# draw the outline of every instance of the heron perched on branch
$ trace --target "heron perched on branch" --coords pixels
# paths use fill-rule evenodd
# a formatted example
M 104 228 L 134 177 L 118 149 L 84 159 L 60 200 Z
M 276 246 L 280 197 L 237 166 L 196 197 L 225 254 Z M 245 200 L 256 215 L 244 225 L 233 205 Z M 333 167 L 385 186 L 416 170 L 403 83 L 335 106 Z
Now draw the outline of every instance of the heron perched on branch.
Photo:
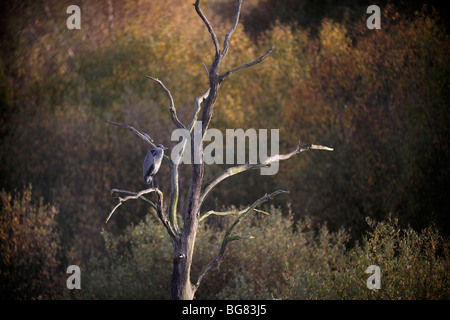
M 164 150 L 169 149 L 160 144 L 155 148 L 150 150 L 147 154 L 144 160 L 143 167 L 143 177 L 144 183 L 154 186 L 153 178 L 159 170 L 164 154 Z

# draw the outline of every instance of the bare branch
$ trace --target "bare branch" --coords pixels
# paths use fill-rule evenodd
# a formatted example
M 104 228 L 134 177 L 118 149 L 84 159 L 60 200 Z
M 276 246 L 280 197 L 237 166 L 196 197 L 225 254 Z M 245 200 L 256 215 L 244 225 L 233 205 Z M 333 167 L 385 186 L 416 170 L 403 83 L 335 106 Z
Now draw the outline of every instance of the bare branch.
M 257 200 L 250 206 L 245 209 L 243 213 L 239 215 L 239 216 L 234 222 L 227 230 L 225 234 L 225 236 L 230 236 L 232 231 L 237 224 L 238 224 L 250 214 L 255 208 L 256 207 L 265 202 L 272 199 L 276 196 L 280 194 L 285 194 L 290 192 L 283 190 L 278 190 L 270 194 L 266 194 L 262 197 Z
M 335 148 L 326 147 L 328 146 L 316 145 L 312 144 L 310 149 L 316 150 L 320 150 L 333 151 L 334 149 Z
M 311 143 L 304 145 L 300 145 L 300 141 L 293 150 L 287 154 L 281 155 L 277 155 L 267 158 L 264 162 L 255 164 L 251 164 L 247 163 L 240 165 L 228 168 L 223 172 L 213 178 L 205 185 L 202 193 L 200 197 L 199 208 L 201 206 L 205 198 L 210 191 L 218 184 L 225 179 L 242 172 L 247 171 L 252 169 L 256 169 L 269 166 L 273 163 L 279 161 L 286 160 L 299 153 L 305 151 L 312 149 L 321 150 L 333 151 L 333 148 L 331 148 L 319 145 L 314 145 Z
M 144 196 L 140 196 L 139 199 L 143 200 L 151 205 L 153 209 L 158 210 L 155 203 L 154 202 L 149 200 L 145 197 Z M 135 195 L 135 192 L 125 190 L 113 189 L 110 192 L 112 196 L 114 193 L 115 192 L 120 192 Z M 121 204 L 117 205 L 120 206 Z M 106 222 L 108 222 L 107 220 Z
M 235 240 L 228 236 L 226 236 L 223 241 L 219 252 L 217 256 L 208 264 L 203 268 L 200 274 L 194 287 L 194 294 L 196 290 L 199 287 L 202 280 L 217 264 L 223 257 L 226 251 L 228 245 L 231 241 Z
M 174 105 L 173 97 L 172 97 L 171 93 L 163 83 L 163 82 L 156 78 L 151 77 L 147 75 L 146 76 L 146 77 L 156 82 L 161 86 L 168 96 L 170 103 L 170 111 L 172 120 L 176 127 L 185 129 L 185 127 L 179 120 L 176 113 L 176 109 Z
M 163 195 L 162 191 L 157 188 L 147 188 L 149 189 L 142 190 L 138 192 L 126 191 L 128 190 L 112 189 L 110 192 L 112 196 L 115 193 L 124 193 L 129 195 L 125 197 L 117 197 L 119 202 L 113 209 L 107 218 L 106 223 L 108 222 L 114 213 L 117 209 L 119 207 L 125 202 L 129 200 L 133 200 L 141 198 L 143 195 L 151 193 L 156 193 L 158 197 L 158 202 L 156 208 L 157 213 L 158 217 L 168 232 L 172 240 L 177 242 L 179 241 L 179 237 L 174 231 L 172 226 L 168 220 L 163 215 Z
M 207 67 L 203 61 L 201 61 L 207 75 L 207 76 L 209 80 L 209 71 Z
M 219 44 L 217 38 L 217 37 L 210 23 L 204 15 L 199 6 L 200 2 L 200 0 L 196 0 L 194 6 L 197 13 L 200 17 L 206 26 L 208 30 L 211 35 L 215 48 L 215 54 L 216 58 L 218 58 L 220 54 Z
M 139 192 L 133 192 L 125 190 L 116 189 L 112 189 L 110 192 L 112 196 L 115 192 L 120 193 L 125 193 L 130 195 L 123 198 L 118 196 L 119 202 L 119 204 L 115 206 L 113 210 L 110 213 L 106 220 L 106 224 L 110 219 L 111 217 L 118 207 L 122 205 L 125 202 L 132 199 L 138 199 L 142 196 L 149 193 L 154 192 L 158 192 L 162 194 L 158 189 L 152 188 L 148 188 L 150 189 L 146 189 Z
M 228 71 L 224 74 L 219 76 L 219 82 L 221 82 L 234 73 L 242 69 L 250 67 L 261 62 L 273 51 L 275 47 L 273 45 L 271 48 L 260 57 L 252 62 L 246 63 L 230 71 Z
M 215 265 L 221 260 L 225 253 L 228 245 L 232 241 L 239 240 L 245 238 L 251 239 L 255 237 L 249 235 L 244 237 L 240 236 L 231 236 L 231 233 L 235 226 L 239 224 L 243 220 L 253 211 L 255 211 L 256 207 L 280 194 L 288 193 L 290 192 L 282 190 L 278 190 L 270 194 L 266 194 L 262 197 L 257 200 L 250 206 L 243 210 L 239 211 L 240 213 L 237 219 L 230 226 L 226 231 L 222 243 L 221 248 L 218 254 L 209 264 L 204 267 L 199 276 L 195 286 L 195 290 L 198 288 L 202 280 L 206 274 L 210 272 Z
M 247 208 L 240 210 L 234 209 L 226 211 L 219 212 L 217 211 L 211 210 L 200 216 L 199 221 L 199 222 L 211 215 L 223 216 L 232 215 L 240 215 L 244 213 L 247 209 Z M 270 214 L 262 210 L 254 209 L 255 212 L 263 213 L 263 214 L 268 215 Z
M 199 221 L 199 222 L 211 215 L 223 216 L 232 215 L 238 215 L 242 213 L 242 211 L 239 211 L 235 209 L 233 210 L 226 211 L 220 212 L 216 212 L 218 211 L 211 210 L 200 216 Z
M 153 139 L 145 133 L 143 132 L 141 132 L 133 127 L 128 125 L 120 124 L 113 122 L 109 120 L 106 120 L 108 123 L 130 130 L 154 148 L 156 145 Z
M 129 194 L 135 196 L 136 194 L 136 192 L 127 191 L 127 190 L 116 189 L 112 189 L 110 192 L 111 196 L 115 193 L 122 193 Z M 138 198 L 147 202 L 156 210 L 157 210 L 157 206 L 151 201 L 147 199 L 147 198 L 142 195 Z M 107 223 L 109 219 L 111 215 L 110 213 L 110 215 L 106 221 Z M 119 206 L 122 204 L 120 203 L 118 206 Z
M 156 210 L 157 210 L 157 206 L 150 200 L 143 196 L 141 196 L 140 199 L 141 199 L 148 203 Z
M 171 188 L 168 207 L 168 214 L 169 220 L 175 232 L 179 232 L 177 216 L 177 210 L 179 195 L 179 177 L 178 170 L 179 164 L 173 161 L 170 167 L 171 184 Z
M 207 96 L 203 110 L 202 117 L 202 133 L 205 134 L 211 120 L 214 106 L 217 98 L 220 85 L 219 68 L 221 63 L 225 57 L 228 51 L 232 34 L 233 34 L 237 26 L 239 19 L 241 8 L 242 0 L 237 0 L 237 5 L 234 23 L 228 32 L 225 37 L 224 43 L 224 47 L 220 53 L 220 51 L 216 36 L 210 24 L 206 19 L 201 11 L 199 7 L 199 0 L 196 0 L 195 7 L 197 12 L 202 19 L 206 25 L 212 36 L 216 51 L 215 57 L 210 67 L 209 76 L 210 94 Z
M 240 12 L 241 10 L 242 0 L 237 0 L 237 4 L 236 9 L 235 18 L 234 22 L 232 26 L 228 32 L 225 37 L 223 48 L 221 55 L 222 59 L 225 57 L 228 51 L 231 38 L 231 37 L 235 30 L 238 24 L 239 20 Z
M 109 123 L 126 129 L 132 130 L 131 131 L 134 133 L 139 137 L 149 144 L 152 148 L 155 148 L 157 146 L 153 139 L 147 134 L 144 132 L 142 132 L 129 125 L 121 124 L 116 123 L 109 120 L 105 120 Z M 167 163 L 171 163 L 172 162 L 170 158 L 166 155 L 164 155 L 164 159 Z
M 262 210 L 256 209 L 253 210 L 256 212 L 261 213 L 265 215 L 271 215 L 267 212 Z
M 201 105 L 205 100 L 208 96 L 210 92 L 210 86 L 203 94 L 195 99 L 195 109 L 188 126 L 188 130 L 192 133 L 192 131 L 194 127 L 195 122 L 197 119 L 201 109 Z

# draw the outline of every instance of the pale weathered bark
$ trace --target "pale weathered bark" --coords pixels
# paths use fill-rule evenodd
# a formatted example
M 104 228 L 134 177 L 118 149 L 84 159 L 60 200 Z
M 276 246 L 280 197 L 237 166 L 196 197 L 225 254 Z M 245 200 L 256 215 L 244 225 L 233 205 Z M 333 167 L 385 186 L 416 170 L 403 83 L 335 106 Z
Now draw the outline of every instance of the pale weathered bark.
M 266 167 L 277 161 L 286 160 L 301 152 L 312 149 L 325 150 L 333 150 L 330 148 L 311 144 L 303 145 L 298 144 L 290 153 L 273 156 L 260 163 L 254 164 L 248 163 L 229 168 L 203 185 L 204 176 L 203 141 L 199 144 L 191 143 L 191 160 L 192 165 L 191 182 L 185 211 L 181 221 L 177 204 L 180 192 L 178 178 L 179 162 L 171 159 L 165 154 L 164 161 L 170 166 L 170 196 L 167 210 L 163 206 L 163 192 L 157 188 L 151 188 L 136 192 L 115 189 L 111 190 L 111 194 L 128 194 L 124 197 L 118 197 L 119 202 L 106 219 L 109 220 L 118 207 L 128 200 L 139 199 L 146 201 L 156 210 L 159 219 L 168 232 L 173 245 L 173 266 L 170 284 L 171 299 L 193 299 L 196 291 L 204 278 L 217 264 L 223 257 L 230 242 L 246 238 L 252 238 L 252 236 L 240 236 L 232 235 L 233 228 L 254 211 L 265 212 L 257 209 L 262 203 L 288 191 L 279 190 L 265 195 L 243 210 L 231 210 L 223 212 L 218 212 L 211 210 L 201 215 L 201 207 L 208 193 L 222 181 L 236 174 L 252 169 Z M 219 70 L 222 62 L 225 58 L 230 46 L 230 40 L 239 22 L 242 0 L 237 0 L 236 11 L 233 24 L 226 35 L 221 49 L 216 35 L 210 23 L 204 15 L 200 8 L 200 0 L 197 0 L 194 5 L 196 12 L 204 23 L 211 36 L 215 50 L 215 57 L 208 71 L 205 65 L 209 80 L 209 85 L 205 92 L 194 101 L 194 110 L 187 127 L 178 119 L 173 99 L 169 89 L 158 79 L 148 76 L 151 80 L 157 82 L 166 93 L 169 99 L 169 109 L 171 118 L 176 128 L 187 129 L 191 135 L 191 141 L 194 141 L 194 125 L 201 113 L 202 129 L 203 138 L 212 118 L 214 107 L 220 88 L 221 83 L 228 77 L 236 72 L 262 62 L 274 49 L 273 46 L 260 57 L 253 61 L 242 65 L 220 75 Z M 195 283 L 191 282 L 191 268 L 195 241 L 199 222 L 211 215 L 235 215 L 236 219 L 226 231 L 223 238 L 221 247 L 216 257 L 202 269 Z M 157 145 L 150 136 L 128 125 L 115 123 L 110 121 L 110 123 L 130 130 L 154 148 Z M 157 196 L 156 204 L 144 196 L 153 193 Z M 186 144 L 181 149 L 178 155 L 182 159 Z M 197 156 L 201 159 L 200 164 L 193 160 Z M 179 221 L 183 223 L 182 227 L 177 226 Z

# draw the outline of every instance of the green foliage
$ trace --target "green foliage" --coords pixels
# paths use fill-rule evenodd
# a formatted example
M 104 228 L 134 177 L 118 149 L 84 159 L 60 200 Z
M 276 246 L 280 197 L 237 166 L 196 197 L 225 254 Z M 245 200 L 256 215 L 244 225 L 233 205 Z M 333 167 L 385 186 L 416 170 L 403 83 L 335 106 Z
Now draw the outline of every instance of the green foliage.
M 349 248 L 349 235 L 347 231 L 330 232 L 325 225 L 315 232 L 310 219 L 304 219 L 294 224 L 293 220 L 272 207 L 269 216 L 257 216 L 238 226 L 237 235 L 254 235 L 253 239 L 232 242 L 219 266 L 206 276 L 197 293 L 197 299 L 448 299 L 450 293 L 449 282 L 449 243 L 432 227 L 416 232 L 410 228 L 401 229 L 395 219 L 378 222 L 367 218 L 370 230 L 360 244 Z M 100 258 L 93 258 L 89 270 L 84 272 L 82 298 L 109 299 L 168 299 L 168 287 L 171 268 L 171 245 L 168 237 L 158 221 L 149 215 L 143 222 L 128 228 L 122 235 L 116 236 L 103 232 L 107 255 Z M 232 220 L 220 218 L 224 226 L 213 227 L 207 224 L 200 226 L 192 271 L 195 277 L 203 266 L 213 259 L 219 250 L 224 230 Z M 369 290 L 366 285 L 369 275 L 364 272 L 373 263 L 381 268 L 382 286 L 380 290 Z
M 30 186 L 22 192 L 13 195 L 3 190 L 0 193 L 1 206 L 0 219 L 0 298 L 5 299 L 49 299 L 61 294 L 61 287 L 65 280 L 57 274 L 61 274 L 61 248 L 55 219 L 59 212 L 57 207 L 49 205 L 44 205 L 42 199 L 35 204 L 31 199 L 32 188 Z
M 152 215 L 147 215 L 145 220 L 134 226 L 129 226 L 121 236 L 115 236 L 103 230 L 102 234 L 105 245 L 106 253 L 101 256 L 92 258 L 90 266 L 83 274 L 83 288 L 80 294 L 80 299 L 167 299 L 170 295 L 168 287 L 172 264 L 172 247 L 165 230 Z
M 427 228 L 418 233 L 409 228 L 400 229 L 396 220 L 389 219 L 378 223 L 368 218 L 367 220 L 371 230 L 363 239 L 362 244 L 348 250 L 341 246 L 335 247 L 320 246 L 313 252 L 309 252 L 314 256 L 312 265 L 307 263 L 293 273 L 288 290 L 284 293 L 288 298 L 301 299 L 400 299 L 404 300 L 415 299 L 448 299 L 450 293 L 448 281 L 449 249 L 448 242 L 441 237 L 434 228 Z M 366 286 L 366 280 L 370 276 L 364 273 L 368 265 L 376 265 L 381 268 L 381 290 L 368 290 Z M 327 257 L 329 262 L 321 263 L 319 257 Z M 339 264 L 329 263 L 341 259 Z

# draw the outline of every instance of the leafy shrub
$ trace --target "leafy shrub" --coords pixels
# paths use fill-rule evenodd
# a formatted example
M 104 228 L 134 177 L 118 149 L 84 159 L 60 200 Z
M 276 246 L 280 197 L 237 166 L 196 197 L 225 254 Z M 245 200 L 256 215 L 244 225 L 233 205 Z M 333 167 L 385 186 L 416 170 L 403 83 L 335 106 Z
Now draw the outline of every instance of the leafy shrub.
M 59 212 L 57 207 L 50 205 L 44 205 L 42 199 L 35 204 L 32 200 L 32 188 L 30 186 L 14 196 L 4 190 L 0 192 L 1 207 L 0 222 L 0 299 L 44 299 L 55 298 L 61 294 L 61 285 L 66 283 L 64 279 L 58 275 L 64 275 L 61 269 L 60 245 L 55 218 Z
M 103 230 L 102 235 L 104 240 L 106 252 L 105 256 L 92 258 L 90 266 L 83 274 L 83 288 L 80 293 L 81 299 L 167 299 L 169 295 L 169 285 L 172 263 L 172 247 L 165 230 L 152 216 L 148 215 L 145 220 L 136 225 L 129 226 L 121 236 L 114 236 L 110 233 Z
M 291 217 L 282 214 L 280 210 L 272 207 L 269 216 L 257 216 L 238 226 L 236 235 L 254 235 L 253 239 L 232 242 L 220 264 L 204 279 L 196 295 L 197 299 L 395 299 L 449 299 L 449 243 L 432 227 L 417 232 L 410 228 L 400 229 L 397 220 L 391 219 L 380 222 L 367 219 L 370 230 L 359 244 L 349 248 L 349 233 L 343 230 L 331 233 L 325 225 L 314 231 L 311 219 L 304 219 L 294 224 Z M 172 251 L 169 238 L 156 219 L 149 215 L 137 226 L 131 226 L 121 235 L 115 236 L 107 232 L 103 232 L 107 255 L 101 258 L 92 259 L 90 269 L 84 281 L 83 298 L 124 299 L 165 299 L 169 297 L 168 289 L 172 265 L 171 260 Z M 200 227 L 196 244 L 192 269 L 194 280 L 201 268 L 215 257 L 219 250 L 224 226 L 231 222 L 232 217 L 220 218 L 221 223 L 213 221 Z M 366 285 L 369 275 L 364 272 L 370 264 L 380 266 L 382 286 L 380 290 L 369 290 Z
M 328 245 L 334 236 L 327 233 L 326 229 L 321 229 L 319 245 L 308 248 L 308 252 L 312 260 L 299 262 L 299 268 L 290 275 L 289 285 L 283 293 L 283 297 L 293 299 L 448 299 L 450 294 L 448 281 L 449 273 L 449 243 L 440 236 L 435 228 L 431 227 L 423 230 L 419 233 L 410 228 L 400 229 L 398 225 L 398 221 L 390 218 L 386 221 L 378 222 L 368 218 L 367 221 L 371 231 L 367 233 L 362 242 L 351 249 L 346 249 L 344 245 Z M 378 265 L 381 270 L 381 281 L 382 285 L 380 290 L 369 290 L 365 284 L 369 276 L 365 271 L 369 265 Z

